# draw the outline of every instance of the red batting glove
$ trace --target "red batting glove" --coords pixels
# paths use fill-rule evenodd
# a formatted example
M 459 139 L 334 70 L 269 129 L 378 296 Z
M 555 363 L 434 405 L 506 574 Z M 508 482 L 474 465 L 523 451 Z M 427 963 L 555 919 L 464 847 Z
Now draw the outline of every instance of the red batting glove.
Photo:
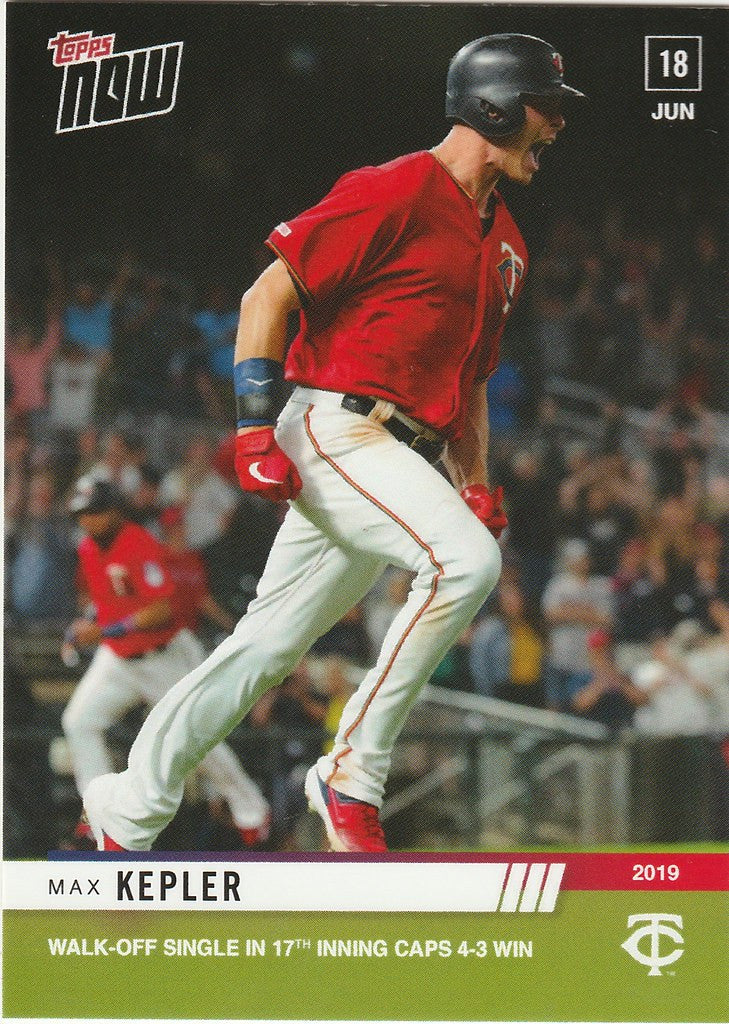
M 485 485 L 475 484 L 464 488 L 461 492 L 461 496 L 474 514 L 492 534 L 497 540 L 500 536 L 502 531 L 509 523 L 502 507 L 503 493 L 503 487 L 497 486 L 491 492 Z
M 235 469 L 241 488 L 248 492 L 258 493 L 275 502 L 296 498 L 303 486 L 296 467 L 276 443 L 273 427 L 265 427 L 260 429 L 237 435 L 235 443 Z

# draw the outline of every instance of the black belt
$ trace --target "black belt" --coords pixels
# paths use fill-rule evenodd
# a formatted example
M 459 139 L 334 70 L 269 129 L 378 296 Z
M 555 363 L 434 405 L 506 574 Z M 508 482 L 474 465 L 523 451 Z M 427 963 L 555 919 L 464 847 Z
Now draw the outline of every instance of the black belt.
M 435 432 L 421 433 L 404 423 L 395 413 L 387 420 L 382 422 L 382 426 L 386 429 L 399 441 L 405 444 L 431 464 L 438 462 L 442 455 L 445 447 L 445 442 L 437 436 L 432 436 Z M 342 408 L 363 416 L 369 416 L 377 403 L 377 399 L 351 394 L 344 394 L 341 404 Z
M 169 641 L 149 650 L 129 655 L 126 656 L 125 660 L 140 660 L 148 656 L 160 653 L 166 650 L 170 645 L 171 641 Z

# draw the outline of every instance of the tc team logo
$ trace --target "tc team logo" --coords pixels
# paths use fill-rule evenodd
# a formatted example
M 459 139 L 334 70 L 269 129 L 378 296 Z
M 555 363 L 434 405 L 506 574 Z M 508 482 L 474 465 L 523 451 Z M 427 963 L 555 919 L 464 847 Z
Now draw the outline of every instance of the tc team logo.
M 683 938 L 679 930 L 683 927 L 681 915 L 657 914 L 641 914 L 629 916 L 627 927 L 632 928 L 642 922 L 647 922 L 635 931 L 621 946 L 639 963 L 650 968 L 648 976 L 661 976 L 661 969 L 677 961 L 683 954 Z M 667 943 L 661 939 L 671 940 L 673 947 L 662 954 L 661 950 L 667 950 Z M 650 940 L 642 943 L 644 948 L 641 948 L 641 940 Z M 648 952 L 643 951 L 647 944 Z
M 183 44 L 178 42 L 114 53 L 115 34 L 96 36 L 90 31 L 75 33 L 61 31 L 48 41 L 48 49 L 53 51 L 53 65 L 63 68 L 63 73 L 56 130 L 56 134 L 165 114 L 172 110 L 175 104 Z
M 504 314 L 508 313 L 514 301 L 517 285 L 524 275 L 524 262 L 507 242 L 502 240 L 501 245 L 501 252 L 506 253 L 506 257 L 497 265 L 505 295 L 505 302 L 502 308 Z

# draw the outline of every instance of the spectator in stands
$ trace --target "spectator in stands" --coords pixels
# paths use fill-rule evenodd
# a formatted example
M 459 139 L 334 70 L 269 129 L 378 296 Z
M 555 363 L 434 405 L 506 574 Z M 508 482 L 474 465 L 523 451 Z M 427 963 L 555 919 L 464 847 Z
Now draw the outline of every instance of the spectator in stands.
M 187 446 L 182 464 L 165 474 L 161 486 L 161 500 L 163 505 L 180 505 L 184 510 L 184 515 L 187 547 L 204 552 L 224 535 L 231 521 L 238 499 L 237 491 L 220 476 L 213 467 L 214 449 L 209 439 L 201 434 L 194 437 Z
M 693 592 L 696 608 L 696 616 L 703 629 L 709 634 L 722 633 L 729 638 L 729 568 L 724 561 L 724 549 L 722 536 L 714 526 L 706 523 L 698 523 L 695 529 L 697 546 L 693 569 L 694 577 L 694 587 Z
M 522 449 L 515 453 L 504 476 L 509 522 L 507 541 L 508 547 L 516 555 L 520 568 L 523 587 L 529 598 L 539 601 L 551 573 L 559 527 L 557 492 L 558 481 L 553 468 L 547 469 L 543 461 L 535 453 Z
M 325 634 L 315 642 L 311 649 L 311 654 L 316 657 L 337 656 L 345 661 L 364 668 L 373 665 L 373 655 L 365 625 L 362 604 L 357 604 L 352 608 Z
M 46 381 L 51 361 L 61 342 L 63 334 L 61 311 L 63 292 L 63 279 L 60 265 L 55 257 L 48 256 L 46 262 L 49 284 L 49 288 L 43 324 L 40 330 L 36 330 L 27 310 L 23 319 L 7 334 L 5 350 L 5 362 L 7 378 L 9 383 L 9 410 L 11 415 L 25 418 L 33 440 L 40 439 L 46 428 L 48 401 Z
M 690 283 L 688 319 L 692 325 L 702 324 L 715 338 L 722 338 L 726 332 L 726 262 L 722 253 L 716 226 L 711 223 L 703 223 L 695 233 L 691 241 L 690 256 L 686 270 L 687 278 Z
M 629 671 L 638 663 L 649 658 L 651 644 L 656 635 L 666 635 L 670 618 L 669 595 L 666 586 L 666 571 L 662 560 L 649 557 L 648 543 L 642 537 L 632 537 L 623 547 L 620 553 L 617 571 L 612 580 L 614 598 L 615 620 L 614 636 L 616 662 L 622 670 Z
M 716 440 L 716 422 L 709 410 L 697 403 L 689 406 L 678 400 L 667 400 L 656 407 L 645 433 L 645 441 L 651 453 L 656 479 L 656 491 L 659 498 L 687 497 L 695 502 L 701 483 L 701 474 L 708 453 Z
M 48 745 L 43 716 L 19 659 L 6 650 L 3 665 L 3 719 L 6 738 L 3 763 L 3 859 L 45 859 L 55 840 L 54 831 L 53 782 L 49 766 Z M 19 742 L 13 734 L 16 729 L 35 728 L 39 730 L 33 742 Z
M 66 337 L 69 342 L 80 347 L 95 360 L 101 372 L 109 366 L 111 359 L 113 318 L 114 306 L 121 300 L 130 282 L 132 271 L 132 255 L 128 253 L 122 256 L 116 275 L 104 294 L 100 294 L 89 275 L 81 277 L 75 284 L 71 298 L 64 310 L 64 324 Z
M 411 588 L 413 575 L 410 571 L 392 566 L 387 572 L 385 578 L 365 600 L 365 625 L 370 643 L 370 650 L 381 650 L 387 632 L 397 614 L 406 602 Z
M 705 636 L 699 624 L 693 620 L 684 620 L 675 627 L 670 637 L 657 640 L 653 646 L 651 659 L 637 666 L 632 673 L 632 681 L 644 694 L 645 702 L 636 714 L 634 724 L 638 732 L 664 736 L 705 735 L 724 732 L 729 724 L 727 719 L 729 680 L 729 651 L 724 644 L 716 650 L 717 657 L 706 659 Z
M 639 396 L 642 404 L 651 407 L 666 395 L 675 392 L 679 378 L 680 352 L 679 340 L 686 323 L 686 297 L 680 290 L 667 302 L 649 291 L 644 297 L 640 315 L 641 340 L 638 349 L 638 358 L 635 372 L 639 387 Z
M 160 498 L 160 487 L 162 476 L 161 472 L 153 465 L 144 461 L 139 467 L 139 485 L 130 498 L 128 505 L 128 517 L 149 532 L 157 539 L 162 539 L 162 528 L 160 522 L 160 517 L 162 510 Z
M 638 520 L 633 510 L 616 497 L 612 479 L 608 475 L 594 482 L 583 491 L 579 497 L 573 520 L 575 533 L 586 541 L 593 572 L 601 576 L 611 576 L 616 573 L 621 549 L 628 537 L 635 534 L 638 527 Z
M 513 436 L 519 429 L 521 424 L 521 409 L 526 397 L 526 384 L 523 373 L 517 363 L 511 359 L 502 357 L 496 370 L 488 381 L 487 389 L 490 433 L 496 443 L 503 437 Z
M 572 712 L 616 730 L 630 727 L 635 710 L 646 702 L 645 693 L 633 684 L 629 676 L 618 667 L 615 661 L 612 638 L 605 630 L 594 630 L 587 639 L 589 670 L 584 679 L 584 683 L 573 695 L 571 703 Z
M 22 620 L 28 622 L 63 619 L 70 615 L 74 606 L 74 548 L 68 519 L 57 514 L 55 503 L 55 488 L 52 476 L 45 472 L 36 472 L 29 480 L 27 503 L 24 515 L 12 539 L 9 552 L 9 585 L 12 611 Z
M 324 724 L 329 704 L 329 697 L 312 685 L 306 662 L 304 660 L 280 686 L 266 692 L 250 712 L 249 720 L 253 728 L 279 727 L 283 734 L 276 737 L 276 756 L 271 759 L 270 801 L 273 821 L 273 839 L 277 849 L 296 849 L 294 833 L 296 824 L 307 806 L 302 783 L 308 766 L 321 755 L 325 731 Z
M 679 401 L 688 408 L 716 406 L 722 387 L 726 384 L 723 350 L 718 340 L 710 337 L 706 330 L 699 326 L 695 326 L 687 333 L 684 349 L 680 355 L 679 377 L 676 389 Z
M 78 344 L 67 341 L 60 349 L 50 365 L 50 389 L 49 410 L 50 426 L 55 430 L 71 436 L 84 429 L 94 418 L 96 403 L 96 390 L 100 371 L 98 363 Z M 71 437 L 67 435 L 66 442 L 70 443 Z
M 469 624 L 460 635 L 436 668 L 429 681 L 431 685 L 444 688 L 468 692 L 473 692 L 473 683 L 471 677 L 469 662 L 470 652 L 473 633 L 473 624 Z
M 524 594 L 517 583 L 502 580 L 497 589 L 497 609 L 475 625 L 470 645 L 469 668 L 475 692 L 516 703 L 540 707 L 544 705 L 543 673 L 545 658 L 545 647 L 541 634 L 541 627 L 534 609 L 527 605 Z
M 233 356 L 236 332 L 240 313 L 237 303 L 231 302 L 222 284 L 214 283 L 207 288 L 201 308 L 193 314 L 192 320 L 205 345 L 205 374 L 209 399 L 217 416 L 224 421 L 228 411 L 232 413 L 231 404 L 233 373 Z
M 669 630 L 686 618 L 700 619 L 706 616 L 706 602 L 702 593 L 704 586 L 696 576 L 696 562 L 698 551 L 696 505 L 686 497 L 669 496 L 658 507 L 655 521 L 650 531 L 650 558 L 662 564 L 665 573 L 668 617 L 667 626 Z
M 587 637 L 595 629 L 611 630 L 613 612 L 612 597 L 608 579 L 592 575 L 587 546 L 583 540 L 571 539 L 565 544 L 562 557 L 562 568 L 550 579 L 542 599 L 542 611 L 548 630 L 549 661 L 546 676 L 546 696 L 548 707 L 557 710 L 569 710 L 575 692 L 582 682 L 580 678 L 589 670 L 587 651 Z
M 116 486 L 126 498 L 131 498 L 138 491 L 141 481 L 139 465 L 142 460 L 142 452 L 138 438 L 131 434 L 120 431 L 110 431 L 102 440 L 102 457 L 89 470 L 87 474 L 91 479 L 108 481 Z
M 5 474 L 4 487 L 4 520 L 5 538 L 10 537 L 20 527 L 27 497 L 27 488 L 30 469 L 31 442 L 27 432 L 20 422 L 10 426 L 6 433 L 4 449 Z
M 128 302 L 120 312 L 113 340 L 113 363 L 118 383 L 120 402 L 125 409 L 137 414 L 155 414 L 166 408 L 170 395 L 169 381 L 171 361 L 180 338 L 187 336 L 181 312 L 171 300 L 165 281 L 156 274 L 143 278 L 141 295 L 136 302 Z

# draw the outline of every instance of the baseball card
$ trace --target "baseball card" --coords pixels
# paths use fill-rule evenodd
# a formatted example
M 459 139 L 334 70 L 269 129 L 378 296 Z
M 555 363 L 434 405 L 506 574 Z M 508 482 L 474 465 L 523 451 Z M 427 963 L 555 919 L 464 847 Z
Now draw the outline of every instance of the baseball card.
M 2 1017 L 7 1020 L 241 1021 L 722 1022 L 729 1020 L 729 101 L 729 10 L 723 5 L 408 2 L 11 2 L 5 6 L 6 118 L 3 868 Z

